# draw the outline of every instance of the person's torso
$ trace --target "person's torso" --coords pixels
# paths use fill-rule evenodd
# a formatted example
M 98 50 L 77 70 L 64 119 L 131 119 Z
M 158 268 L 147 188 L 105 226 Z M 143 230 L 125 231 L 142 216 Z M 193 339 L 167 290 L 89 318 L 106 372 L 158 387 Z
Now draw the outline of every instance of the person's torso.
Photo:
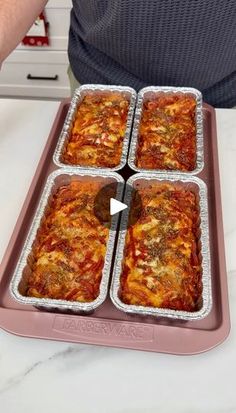
M 73 6 L 69 52 L 72 68 L 77 77 L 83 76 L 83 69 L 87 64 L 89 76 L 92 68 L 96 81 L 100 74 L 101 81 L 108 83 L 124 83 L 126 79 L 128 84 L 137 88 L 150 84 L 161 85 L 192 86 L 202 90 L 209 88 L 236 71 L 236 0 L 73 0 Z M 81 75 L 80 69 L 75 67 L 75 58 L 81 67 Z

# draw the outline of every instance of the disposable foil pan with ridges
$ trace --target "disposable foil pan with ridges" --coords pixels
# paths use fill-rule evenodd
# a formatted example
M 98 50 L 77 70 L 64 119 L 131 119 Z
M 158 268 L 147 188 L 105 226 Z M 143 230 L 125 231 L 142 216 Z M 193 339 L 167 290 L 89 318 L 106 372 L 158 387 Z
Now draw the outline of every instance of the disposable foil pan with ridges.
M 129 215 L 128 209 L 122 212 L 121 222 L 115 260 L 111 287 L 110 292 L 111 300 L 118 309 L 127 313 L 143 315 L 149 315 L 159 317 L 166 317 L 174 319 L 189 320 L 198 320 L 207 316 L 211 310 L 212 304 L 211 279 L 211 269 L 209 243 L 208 206 L 207 201 L 207 189 L 205 183 L 197 177 L 187 177 L 182 174 L 174 174 L 166 176 L 166 174 L 153 174 L 141 173 L 132 176 L 127 182 L 129 184 L 126 188 L 124 203 L 130 205 L 132 193 L 132 187 L 152 181 L 152 182 L 173 183 L 190 188 L 196 193 L 199 200 L 200 232 L 200 236 L 198 241 L 199 249 L 199 254 L 201 258 L 202 276 L 202 283 L 203 287 L 202 294 L 202 306 L 195 312 L 180 311 L 169 309 L 131 305 L 126 304 L 121 301 L 119 297 L 120 283 L 120 277 L 122 269 L 122 265 L 124 256 L 125 241 L 127 230 L 127 226 Z
M 123 86 L 119 86 L 87 84 L 82 86 L 75 90 L 64 124 L 63 128 L 61 133 L 53 156 L 53 160 L 56 165 L 60 167 L 66 167 L 82 169 L 97 170 L 116 171 L 121 169 L 125 166 L 127 159 L 131 130 L 137 94 L 135 90 L 129 87 Z M 73 165 L 67 164 L 62 161 L 61 158 L 63 151 L 70 137 L 70 135 L 77 112 L 77 108 L 79 104 L 87 93 L 95 92 L 123 92 L 130 102 L 126 125 L 126 129 L 124 137 L 123 142 L 122 152 L 120 162 L 117 166 L 111 168 Z
M 203 127 L 202 97 L 201 92 L 194 88 L 178 87 L 161 87 L 149 86 L 151 87 L 146 87 L 140 90 L 138 94 L 136 108 L 135 112 L 133 129 L 132 134 L 130 147 L 128 159 L 128 164 L 134 171 L 139 172 L 148 172 L 152 173 L 157 172 L 169 174 L 177 173 L 185 174 L 183 175 L 197 174 L 204 168 Z M 158 94 L 164 94 L 185 94 L 190 95 L 194 97 L 196 101 L 196 113 L 195 117 L 196 121 L 196 166 L 194 170 L 190 171 L 171 170 L 161 169 L 150 169 L 140 168 L 136 166 L 136 154 L 138 145 L 139 131 L 140 123 L 142 114 L 143 102 L 147 99 Z
M 79 313 L 90 312 L 94 310 L 103 303 L 106 298 L 111 266 L 114 245 L 118 218 L 116 214 L 112 218 L 104 264 L 102 277 L 100 285 L 100 292 L 98 296 L 94 301 L 86 303 L 56 299 L 28 297 L 23 295 L 23 291 L 27 284 L 27 280 L 30 274 L 30 267 L 28 261 L 37 232 L 45 215 L 51 197 L 60 186 L 68 183 L 75 179 L 81 180 L 87 180 L 96 179 L 100 181 L 104 179 L 106 184 L 117 182 L 117 190 L 116 199 L 121 200 L 123 189 L 123 178 L 115 172 L 108 172 L 102 171 L 91 173 L 91 171 L 84 170 L 76 171 L 70 168 L 65 168 L 54 171 L 48 178 L 36 212 L 25 242 L 12 279 L 10 285 L 10 291 L 13 297 L 22 304 L 27 304 L 50 310 L 71 311 Z

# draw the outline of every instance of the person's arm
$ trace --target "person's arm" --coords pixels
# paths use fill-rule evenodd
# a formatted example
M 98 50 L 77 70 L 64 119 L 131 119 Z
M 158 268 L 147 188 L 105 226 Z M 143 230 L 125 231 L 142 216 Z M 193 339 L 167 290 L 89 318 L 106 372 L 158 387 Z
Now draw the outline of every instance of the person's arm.
M 47 0 L 0 0 L 0 66 L 3 61 L 11 52 L 18 44 L 23 38 L 39 14 L 40 14 L 47 2 Z

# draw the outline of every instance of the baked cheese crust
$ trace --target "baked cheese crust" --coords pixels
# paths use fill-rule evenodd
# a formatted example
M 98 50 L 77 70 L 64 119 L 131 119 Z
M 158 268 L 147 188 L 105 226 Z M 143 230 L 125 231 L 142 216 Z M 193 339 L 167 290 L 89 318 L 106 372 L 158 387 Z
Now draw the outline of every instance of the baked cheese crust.
M 136 164 L 139 168 L 152 169 L 190 171 L 194 170 L 196 166 L 196 124 L 195 120 L 196 102 L 193 97 L 185 95 L 160 95 L 148 100 L 144 102 L 140 125 L 136 160 Z
M 53 197 L 49 208 L 37 233 L 30 258 L 32 271 L 28 281 L 27 296 L 43 298 L 62 299 L 71 301 L 90 302 L 97 298 L 99 291 L 109 233 L 109 229 L 98 221 L 93 211 L 95 198 L 101 186 L 99 182 L 72 181 L 71 183 L 60 187 Z
M 116 92 L 108 92 L 104 93 L 93 93 L 87 94 L 79 105 L 70 137 L 62 156 L 62 161 L 67 164 L 73 165 L 99 167 L 115 167 L 120 163 L 129 107 L 129 101 L 122 93 Z
M 175 185 L 160 183 L 138 190 L 142 200 L 142 208 L 141 215 L 137 222 L 129 227 L 127 231 L 121 281 L 121 300 L 127 304 L 138 305 L 197 312 L 202 291 L 202 276 L 201 265 L 198 252 L 199 216 L 195 194 L 191 191 Z M 131 207 L 131 215 L 135 208 L 136 201 L 134 197 Z

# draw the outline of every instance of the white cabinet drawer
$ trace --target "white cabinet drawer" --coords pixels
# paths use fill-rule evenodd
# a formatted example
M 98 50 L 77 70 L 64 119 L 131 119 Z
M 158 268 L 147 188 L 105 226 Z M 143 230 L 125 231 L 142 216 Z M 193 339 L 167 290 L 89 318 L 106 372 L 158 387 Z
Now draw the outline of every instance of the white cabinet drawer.
M 27 63 L 23 64 L 5 63 L 2 67 L 0 74 L 0 84 L 12 83 L 17 84 L 37 84 L 39 85 L 46 82 L 47 86 L 53 85 L 56 83 L 67 83 L 67 65 L 47 64 L 39 64 Z M 43 79 L 29 79 L 33 77 L 40 77 Z M 47 78 L 58 79 L 56 80 L 48 80 L 43 78 Z
M 46 64 L 69 64 L 67 51 L 50 51 L 42 50 L 38 51 L 34 50 L 14 50 L 8 57 L 5 61 L 5 65 L 7 63 L 32 63 L 36 65 L 45 63 Z M 1 77 L 1 71 L 0 73 L 0 79 Z
M 4 63 L 0 75 L 0 95 L 14 95 L 48 97 L 64 97 L 69 96 L 70 93 L 69 82 L 67 74 L 67 64 L 40 64 L 24 63 L 20 64 L 16 63 Z

